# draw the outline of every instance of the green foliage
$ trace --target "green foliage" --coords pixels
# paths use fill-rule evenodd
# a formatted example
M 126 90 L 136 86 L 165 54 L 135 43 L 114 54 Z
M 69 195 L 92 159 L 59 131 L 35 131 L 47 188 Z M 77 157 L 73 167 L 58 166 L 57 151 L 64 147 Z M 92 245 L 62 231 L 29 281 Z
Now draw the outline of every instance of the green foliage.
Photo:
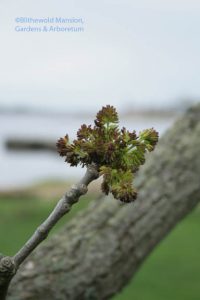
M 111 192 L 116 199 L 119 199 L 124 202 L 130 202 L 136 199 L 137 193 L 133 185 L 133 175 L 145 161 L 145 152 L 154 150 L 156 144 L 158 140 L 158 133 L 153 128 L 144 130 L 137 135 L 135 131 L 130 132 L 124 127 L 120 130 L 118 125 L 119 121 L 117 112 L 113 106 L 107 105 L 98 112 L 94 121 L 95 125 L 93 127 L 83 124 L 77 133 L 77 139 L 70 143 L 68 135 L 58 140 L 57 145 L 58 151 L 61 156 L 65 157 L 65 161 L 69 163 L 72 166 L 76 166 L 79 164 L 83 167 L 94 163 L 103 177 L 102 190 L 105 194 Z
M 1 213 L 0 224 L 0 235 L 1 247 L 0 252 L 1 252 L 7 255 L 14 255 L 25 242 L 29 239 L 30 235 L 34 232 L 37 227 L 49 214 L 54 208 L 57 202 L 57 196 L 53 197 L 50 197 L 50 201 L 46 199 L 44 200 L 43 193 L 38 191 L 38 195 L 32 195 L 31 191 L 21 195 L 17 198 L 15 193 L 5 197 L 0 194 L 0 209 Z M 50 233 L 51 235 L 65 224 L 70 220 L 81 210 L 86 208 L 90 202 L 94 199 L 94 195 L 88 193 L 87 196 L 83 196 L 82 201 L 79 201 L 68 214 L 57 223 Z M 5 233 L 9 232 L 9 234 Z
M 159 245 L 147 259 L 142 267 L 121 293 L 112 298 L 112 300 L 183 300 L 199 300 L 200 290 L 199 280 L 200 266 L 200 261 L 199 257 L 200 249 L 200 238 L 199 234 L 200 222 L 200 205 L 195 210 L 184 219 Z M 45 200 L 42 195 L 38 195 L 40 198 L 25 195 L 18 198 L 13 194 L 5 198 L 0 195 L 0 209 L 1 213 L 0 224 L 0 235 L 1 247 L 0 252 L 9 255 L 14 255 L 19 249 L 23 243 L 25 243 L 40 222 L 45 219 L 54 206 L 57 201 L 57 197 L 53 200 L 49 201 Z M 79 212 L 85 209 L 90 202 L 95 198 L 91 194 L 89 200 L 87 195 L 73 207 L 70 213 L 65 216 L 55 227 L 53 231 L 54 233 L 60 230 L 64 224 L 70 220 Z

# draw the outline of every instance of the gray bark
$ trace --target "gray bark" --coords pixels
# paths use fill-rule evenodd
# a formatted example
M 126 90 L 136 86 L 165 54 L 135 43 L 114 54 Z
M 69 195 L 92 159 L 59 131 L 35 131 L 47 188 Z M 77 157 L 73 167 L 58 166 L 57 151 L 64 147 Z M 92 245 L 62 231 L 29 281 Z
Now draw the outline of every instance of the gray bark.
M 71 300 L 100 300 L 107 299 L 123 288 L 138 269 L 145 258 L 176 224 L 195 207 L 200 199 L 200 105 L 195 108 L 189 110 L 184 117 L 177 122 L 164 136 L 160 141 L 154 153 L 150 155 L 146 163 L 139 172 L 135 183 L 138 189 L 139 195 L 135 203 L 127 204 L 121 204 L 110 197 L 99 199 L 93 202 L 90 207 L 76 217 L 59 232 L 39 247 L 31 257 L 27 259 L 12 282 L 8 297 L 9 300 L 40 300 L 47 299 L 62 300 L 66 299 Z
M 86 173 L 78 184 L 72 186 L 71 190 L 64 194 L 64 196 L 60 199 L 55 207 L 51 213 L 48 217 L 37 229 L 27 242 L 22 247 L 18 252 L 13 258 L 17 270 L 20 265 L 32 252 L 40 243 L 46 239 L 50 231 L 61 218 L 70 211 L 73 205 L 74 204 L 79 201 L 79 197 L 87 193 L 87 187 L 90 182 L 99 177 L 99 174 L 96 166 L 88 166 Z
M 0 300 L 5 300 L 7 297 L 7 293 L 10 283 L 20 266 L 24 261 L 33 251 L 38 245 L 46 239 L 50 231 L 61 218 L 70 211 L 74 203 L 78 202 L 79 198 L 87 192 L 87 187 L 92 180 L 99 178 L 99 173 L 96 165 L 89 165 L 85 174 L 78 184 L 72 186 L 71 190 L 65 193 L 59 201 L 51 213 L 44 222 L 40 225 L 29 239 L 16 254 L 14 257 L 7 257 L 0 254 Z

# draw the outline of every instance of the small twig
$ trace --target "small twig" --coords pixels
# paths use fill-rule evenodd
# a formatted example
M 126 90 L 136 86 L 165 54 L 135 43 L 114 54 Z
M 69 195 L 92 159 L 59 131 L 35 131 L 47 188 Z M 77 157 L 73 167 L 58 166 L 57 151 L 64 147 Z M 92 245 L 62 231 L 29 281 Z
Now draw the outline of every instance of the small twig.
M 71 208 L 74 203 L 78 202 L 79 198 L 87 192 L 87 187 L 91 181 L 98 178 L 99 176 L 98 170 L 96 165 L 89 165 L 84 176 L 80 182 L 72 187 L 70 191 L 65 194 L 59 201 L 51 213 L 48 217 L 36 230 L 31 237 L 22 248 L 18 251 L 14 257 L 10 257 L 4 256 L 0 254 L 0 300 L 5 300 L 10 282 L 21 264 L 32 252 L 48 235 L 50 231 L 54 226 L 62 217 L 64 215 L 69 212 Z
M 37 229 L 32 236 L 26 243 L 17 253 L 13 258 L 17 270 L 19 266 L 31 253 L 48 235 L 50 231 L 54 226 L 62 217 L 64 215 L 69 212 L 71 208 L 74 203 L 78 202 L 80 196 L 87 193 L 87 187 L 90 182 L 99 177 L 99 174 L 95 165 L 90 165 L 87 169 L 86 173 L 80 182 L 72 187 L 70 191 L 65 194 L 59 201 L 49 216 Z

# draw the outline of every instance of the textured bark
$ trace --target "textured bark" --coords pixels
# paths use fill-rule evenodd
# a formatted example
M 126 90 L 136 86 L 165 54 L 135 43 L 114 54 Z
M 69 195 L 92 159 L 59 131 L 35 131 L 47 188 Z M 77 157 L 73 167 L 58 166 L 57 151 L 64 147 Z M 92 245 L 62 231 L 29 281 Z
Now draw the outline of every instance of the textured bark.
M 0 300 L 5 300 L 7 297 L 7 292 L 9 288 L 9 284 L 19 268 L 26 258 L 30 256 L 30 255 L 37 246 L 46 239 L 50 231 L 61 218 L 70 211 L 73 205 L 78 202 L 79 198 L 87 192 L 87 187 L 89 183 L 99 177 L 99 173 L 96 165 L 89 165 L 85 174 L 78 184 L 72 186 L 71 190 L 64 194 L 46 220 L 40 225 L 29 239 L 13 257 L 4 256 L 0 254 Z
M 13 258 L 15 265 L 17 270 L 21 264 L 32 252 L 40 243 L 46 239 L 48 235 L 51 230 L 60 219 L 71 210 L 72 206 L 79 201 L 80 196 L 84 195 L 88 191 L 87 187 L 90 182 L 99 177 L 99 174 L 96 166 L 92 165 L 87 168 L 87 170 L 85 174 L 79 183 L 73 186 L 70 191 L 66 192 L 63 196 L 59 201 L 51 213 L 43 223 L 38 227 L 34 233 Z
M 0 300 L 5 300 L 6 298 L 7 292 L 9 285 L 10 282 L 16 271 L 15 265 L 13 260 L 11 257 L 7 257 L 0 254 Z
M 94 201 L 90 207 L 75 218 L 58 233 L 38 248 L 35 252 L 23 265 L 11 284 L 8 299 L 13 300 L 39 300 L 48 299 L 61 300 L 65 299 L 72 300 L 100 300 L 107 299 L 125 286 L 147 256 L 152 250 L 180 220 L 192 210 L 200 199 L 200 106 L 189 110 L 184 117 L 175 124 L 164 136 L 160 141 L 154 153 L 150 155 L 146 163 L 140 171 L 136 179 L 139 195 L 135 203 L 122 205 L 117 201 L 109 197 Z

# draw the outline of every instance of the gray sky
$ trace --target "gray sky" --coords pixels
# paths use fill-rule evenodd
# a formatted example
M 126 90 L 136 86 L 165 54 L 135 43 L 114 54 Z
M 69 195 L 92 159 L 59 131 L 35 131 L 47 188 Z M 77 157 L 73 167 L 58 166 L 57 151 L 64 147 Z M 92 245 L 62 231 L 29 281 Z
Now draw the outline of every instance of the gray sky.
M 122 109 L 126 105 L 161 106 L 166 106 L 181 98 L 199 99 L 200 91 L 200 78 L 199 74 L 200 66 L 200 0 L 137 0 L 103 0 L 99 1 L 63 0 L 54 1 L 50 0 L 0 0 L 0 38 L 1 42 L 0 51 L 0 103 L 12 106 L 18 104 L 23 104 L 45 108 L 49 107 L 59 110 L 63 108 L 70 110 L 78 109 L 97 110 L 104 104 L 112 104 Z M 50 32 L 46 33 L 32 32 L 15 32 L 15 17 L 30 17 L 34 18 L 55 17 L 69 18 L 74 17 L 83 18 L 85 22 L 85 31 L 81 33 Z

